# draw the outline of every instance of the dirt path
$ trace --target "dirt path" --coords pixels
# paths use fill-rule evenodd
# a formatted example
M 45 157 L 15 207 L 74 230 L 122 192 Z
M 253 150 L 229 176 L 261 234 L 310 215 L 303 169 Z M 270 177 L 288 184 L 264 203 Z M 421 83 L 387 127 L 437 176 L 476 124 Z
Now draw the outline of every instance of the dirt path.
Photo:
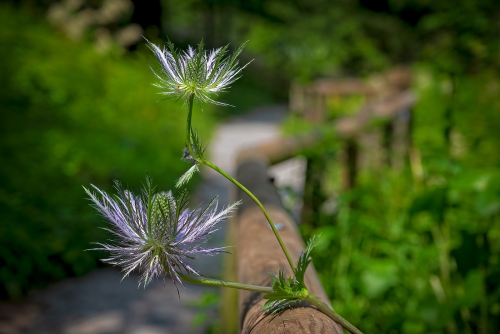
M 171 282 L 155 281 L 145 289 L 137 287 L 137 276 L 133 275 L 121 281 L 121 273 L 117 269 L 109 268 L 92 272 L 83 277 L 65 280 L 44 290 L 33 293 L 25 300 L 17 303 L 0 304 L 0 334 L 32 333 L 71 334 L 168 334 L 172 333 L 195 334 L 206 332 L 210 322 L 217 318 L 216 304 L 208 301 L 218 295 L 218 289 L 192 285 L 187 286 L 187 290 L 181 289 L 179 299 L 175 288 Z M 234 162 L 235 154 L 243 147 L 274 138 L 279 137 L 279 125 L 285 113 L 285 107 L 268 107 L 256 110 L 247 116 L 234 119 L 220 126 L 209 148 L 212 161 L 230 173 L 234 173 L 235 167 Z M 230 183 L 210 170 L 203 170 L 204 180 L 193 199 L 196 202 L 206 202 L 217 194 L 221 205 L 228 205 Z M 219 277 L 221 272 L 223 257 L 217 256 L 198 260 L 195 267 L 206 276 Z M 224 243 L 225 229 L 221 228 L 214 236 L 210 243 L 220 245 Z M 199 298 L 208 300 L 203 306 Z M 283 177 L 287 172 L 278 172 Z M 290 169 L 289 165 L 284 165 L 284 169 Z

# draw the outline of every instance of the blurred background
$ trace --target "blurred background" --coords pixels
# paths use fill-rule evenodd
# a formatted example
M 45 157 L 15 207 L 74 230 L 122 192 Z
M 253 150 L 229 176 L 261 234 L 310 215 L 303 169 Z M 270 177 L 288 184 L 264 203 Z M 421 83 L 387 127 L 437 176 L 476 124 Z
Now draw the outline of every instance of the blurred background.
M 319 79 L 368 81 L 390 69 L 402 65 L 411 72 L 411 88 L 418 98 L 412 110 L 412 152 L 400 165 L 358 163 L 356 184 L 342 187 L 341 146 L 334 138 L 307 154 L 321 158 L 309 221 L 300 225 L 305 238 L 322 232 L 321 244 L 314 255 L 314 263 L 337 312 L 354 323 L 362 323 L 365 332 L 394 333 L 499 333 L 500 305 L 500 4 L 493 0 L 334 1 L 318 0 L 149 0 L 99 0 L 35 1 L 25 0 L 0 2 L 0 225 L 0 298 L 4 306 L 24 300 L 32 293 L 62 280 L 82 276 L 102 266 L 100 252 L 84 252 L 92 243 L 110 238 L 100 227 L 103 223 L 85 198 L 82 186 L 92 183 L 111 192 L 113 180 L 118 179 L 137 191 L 148 172 L 160 189 L 170 189 L 187 166 L 180 159 L 183 142 L 185 107 L 170 100 L 160 102 L 150 68 L 157 65 L 142 37 L 160 44 L 168 38 L 181 48 L 198 44 L 202 38 L 209 49 L 230 43 L 232 50 L 248 40 L 240 62 L 254 60 L 230 92 L 219 98 L 237 108 L 217 108 L 207 105 L 194 119 L 196 127 L 207 143 L 220 123 L 265 105 L 288 105 L 290 87 L 310 84 Z M 328 100 L 328 121 L 356 112 L 363 104 L 363 97 L 354 95 L 346 99 Z M 289 136 L 304 133 L 319 127 L 296 113 L 286 113 L 281 130 Z M 333 127 L 323 126 L 322 131 L 335 135 Z M 216 321 L 206 330 L 218 331 Z M 361 152 L 378 153 L 359 145 Z

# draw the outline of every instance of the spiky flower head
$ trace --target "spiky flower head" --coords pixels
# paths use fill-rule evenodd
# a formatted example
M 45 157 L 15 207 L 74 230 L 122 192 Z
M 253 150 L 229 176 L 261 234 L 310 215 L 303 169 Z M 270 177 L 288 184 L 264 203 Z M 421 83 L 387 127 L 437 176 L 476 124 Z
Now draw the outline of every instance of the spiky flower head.
M 149 46 L 154 53 L 161 66 L 161 71 L 158 73 L 152 70 L 160 82 L 154 85 L 164 90 L 161 94 L 171 97 L 175 97 L 186 101 L 193 96 L 200 102 L 212 103 L 218 105 L 228 105 L 214 100 L 210 97 L 226 91 L 232 83 L 238 79 L 240 73 L 248 64 L 242 67 L 237 66 L 239 63 L 237 59 L 243 48 L 244 44 L 237 49 L 230 57 L 228 54 L 228 45 L 209 51 L 204 50 L 203 40 L 196 49 L 189 46 L 187 51 L 181 51 L 175 48 L 171 41 L 167 41 L 167 46 L 162 49 L 156 45 L 148 41 Z
M 184 191 L 177 199 L 169 192 L 154 193 L 154 188 L 148 178 L 141 195 L 135 195 L 122 187 L 120 183 L 116 182 L 117 195 L 112 196 L 92 185 L 96 193 L 85 188 L 94 206 L 110 223 L 111 227 L 107 229 L 118 239 L 112 244 L 97 243 L 100 247 L 94 249 L 109 251 L 111 255 L 102 261 L 122 267 L 125 277 L 137 268 L 141 273 L 139 284 L 145 286 L 156 277 L 165 279 L 169 275 L 174 283 L 182 283 L 179 274 L 200 276 L 199 272 L 185 260 L 194 258 L 198 255 L 212 255 L 226 252 L 224 247 L 211 248 L 204 245 L 210 236 L 216 229 L 217 224 L 226 218 L 238 203 L 232 205 L 218 212 L 216 197 L 204 208 L 199 207 L 193 210 L 186 209 L 187 197 Z

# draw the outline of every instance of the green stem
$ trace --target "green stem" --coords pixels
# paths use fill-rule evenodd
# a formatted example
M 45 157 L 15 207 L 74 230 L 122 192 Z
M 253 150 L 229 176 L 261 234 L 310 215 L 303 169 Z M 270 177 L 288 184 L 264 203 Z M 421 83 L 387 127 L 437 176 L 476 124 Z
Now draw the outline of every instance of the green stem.
M 187 148 L 193 158 L 197 157 L 196 156 L 192 148 L 191 141 L 191 126 L 192 114 L 194 99 L 194 95 L 191 95 L 188 101 L 188 107 L 187 125 L 186 132 L 187 140 L 186 142 Z
M 194 284 L 205 285 L 219 287 L 224 287 L 237 289 L 257 292 L 264 293 L 269 293 L 273 292 L 273 288 L 269 287 L 239 283 L 203 277 L 194 277 L 179 273 L 179 277 L 182 281 Z M 363 334 L 361 331 L 338 314 L 331 308 L 313 295 L 310 294 L 299 299 L 301 299 L 311 304 L 351 333 L 354 334 Z
M 356 334 L 363 334 L 362 332 L 349 322 L 338 314 L 330 307 L 321 301 L 315 296 L 311 294 L 307 296 L 300 299 L 308 302 L 317 308 L 336 322 L 346 329 L 351 333 Z
M 195 277 L 186 275 L 179 273 L 179 277 L 182 281 L 194 284 L 205 285 L 219 287 L 224 287 L 237 289 L 257 292 L 264 293 L 270 293 L 274 290 L 270 287 L 260 286 L 220 280 L 202 277 Z M 300 298 L 303 300 L 311 304 L 351 333 L 354 334 L 363 334 L 361 331 L 338 314 L 331 308 L 313 295 L 309 294 L 310 295 Z
M 228 174 L 217 166 L 210 162 L 205 160 L 200 162 L 213 169 L 225 177 L 234 184 L 247 194 L 258 206 L 264 214 L 270 225 L 270 226 L 274 233 L 288 261 L 293 271 L 295 271 L 295 266 L 287 249 L 282 240 L 280 235 L 267 211 L 259 200 L 245 187 L 235 179 Z
M 294 272 L 295 270 L 295 266 L 287 249 L 282 240 L 280 235 L 267 211 L 259 200 L 247 189 L 240 183 L 224 171 L 217 166 L 210 162 L 206 160 L 195 155 L 191 146 L 191 130 L 192 112 L 194 99 L 194 95 L 191 95 L 188 101 L 189 111 L 188 109 L 187 123 L 187 127 L 186 131 L 187 135 L 187 147 L 192 157 L 198 160 L 198 162 L 203 164 L 213 169 L 225 177 L 234 184 L 247 194 L 258 206 L 264 214 L 269 223 L 271 228 L 277 239 L 291 267 Z
M 182 274 L 179 273 L 179 276 L 182 281 L 194 284 L 207 285 L 211 286 L 233 288 L 238 289 L 258 292 L 265 293 L 269 293 L 273 291 L 272 287 L 268 287 L 239 283 L 220 280 L 202 277 L 194 277 Z
M 295 266 L 288 251 L 281 238 L 272 220 L 267 211 L 259 200 L 245 187 L 235 179 L 211 162 L 206 160 L 202 157 L 198 157 L 193 150 L 191 144 L 191 130 L 192 112 L 194 99 L 194 95 L 191 95 L 188 101 L 189 108 L 188 112 L 186 133 L 187 139 L 187 147 L 191 155 L 200 163 L 210 167 L 233 183 L 250 197 L 258 206 L 264 214 L 282 249 L 292 269 L 295 271 Z M 214 279 L 201 277 L 195 277 L 179 274 L 179 277 L 184 281 L 189 283 L 213 286 L 239 289 L 264 293 L 270 293 L 274 290 L 270 287 L 245 284 Z M 353 334 L 362 334 L 362 332 L 339 315 L 331 308 L 313 295 L 309 294 L 300 299 L 308 302 Z

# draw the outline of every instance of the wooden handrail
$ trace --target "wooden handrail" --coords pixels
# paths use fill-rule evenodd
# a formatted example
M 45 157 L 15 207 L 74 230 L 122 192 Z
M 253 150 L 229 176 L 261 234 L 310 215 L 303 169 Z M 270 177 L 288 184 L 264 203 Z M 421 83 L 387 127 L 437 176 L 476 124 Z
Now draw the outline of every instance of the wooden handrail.
M 243 283 L 264 285 L 271 286 L 270 273 L 277 273 L 280 269 L 291 275 L 292 273 L 287 261 L 265 217 L 259 209 L 247 195 L 239 190 L 238 197 L 243 199 L 243 203 L 239 208 L 237 220 L 237 273 L 238 281 Z M 267 315 L 261 308 L 265 301 L 261 298 L 263 294 L 246 291 L 239 291 L 239 307 L 240 333 L 266 333 L 343 333 L 341 327 L 328 317 L 318 310 L 304 303 L 275 315 Z M 266 156 L 257 157 L 241 156 L 237 172 L 237 177 L 241 183 L 256 195 L 264 205 L 278 228 L 281 236 L 292 257 L 296 262 L 305 246 L 294 221 L 283 207 L 276 189 L 267 176 Z M 330 301 L 326 295 L 312 264 L 306 272 L 306 284 L 312 293 L 329 305 Z
M 375 121 L 380 120 L 390 121 L 397 116 L 400 111 L 409 109 L 414 105 L 416 98 L 413 92 L 409 90 L 380 99 L 373 101 L 364 106 L 359 112 L 351 116 L 341 118 L 335 121 L 334 125 L 336 132 L 339 137 L 344 139 L 351 138 L 361 133 Z

